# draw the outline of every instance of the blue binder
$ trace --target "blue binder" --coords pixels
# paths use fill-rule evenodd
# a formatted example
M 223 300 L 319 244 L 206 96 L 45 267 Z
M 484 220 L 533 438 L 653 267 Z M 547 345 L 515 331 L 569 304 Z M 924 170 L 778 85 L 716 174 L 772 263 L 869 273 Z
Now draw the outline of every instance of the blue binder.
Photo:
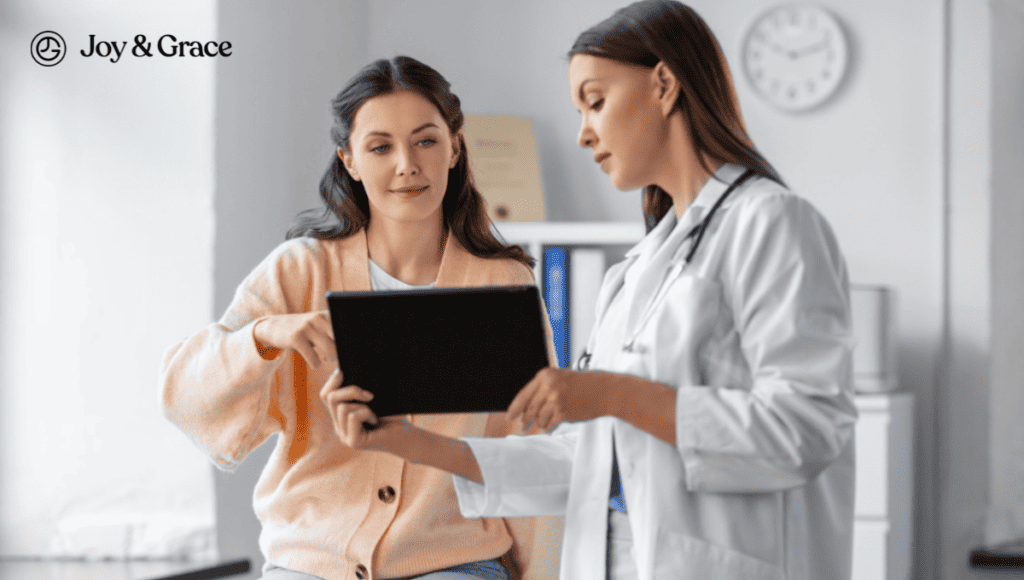
M 553 332 L 553 340 L 558 358 L 559 368 L 569 368 L 569 315 L 570 311 L 569 298 L 569 279 L 568 256 L 565 247 L 551 246 L 544 249 L 544 279 L 546 307 Z

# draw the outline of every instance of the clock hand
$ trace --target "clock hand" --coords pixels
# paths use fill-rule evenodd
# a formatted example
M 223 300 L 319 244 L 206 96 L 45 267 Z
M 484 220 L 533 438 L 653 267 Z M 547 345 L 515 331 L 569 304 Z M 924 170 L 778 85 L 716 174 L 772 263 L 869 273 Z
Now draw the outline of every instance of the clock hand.
M 795 59 L 807 54 L 811 54 L 827 48 L 827 41 L 822 41 L 820 42 L 801 49 L 792 51 L 789 54 L 790 58 Z

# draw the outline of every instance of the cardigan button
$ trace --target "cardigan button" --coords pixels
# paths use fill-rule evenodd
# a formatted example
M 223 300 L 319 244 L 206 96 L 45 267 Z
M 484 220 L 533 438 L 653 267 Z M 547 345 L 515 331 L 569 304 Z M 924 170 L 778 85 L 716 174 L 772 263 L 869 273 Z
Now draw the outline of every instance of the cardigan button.
M 382 502 L 386 503 L 390 503 L 394 501 L 396 494 L 395 489 L 390 486 L 386 486 L 378 489 L 378 497 Z
M 366 567 L 361 564 L 357 564 L 355 573 L 358 580 L 366 580 L 368 577 L 368 571 Z

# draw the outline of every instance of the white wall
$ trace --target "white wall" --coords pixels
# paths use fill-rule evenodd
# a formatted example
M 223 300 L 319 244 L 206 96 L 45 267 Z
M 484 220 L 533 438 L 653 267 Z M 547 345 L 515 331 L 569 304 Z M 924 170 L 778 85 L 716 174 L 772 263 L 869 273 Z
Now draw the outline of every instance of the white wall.
M 91 554 L 103 555 L 160 554 L 174 538 L 213 542 L 212 480 L 205 459 L 163 418 L 157 403 L 156 377 L 163 349 L 206 322 L 211 308 L 213 157 L 212 125 L 213 63 L 208 59 L 125 58 L 117 63 L 79 55 L 92 33 L 101 38 L 131 41 L 137 33 L 153 39 L 168 31 L 183 39 L 212 39 L 215 30 L 213 9 L 201 0 L 167 4 L 103 1 L 77 2 L 9 0 L 0 3 L 0 247 L 0 529 L 0 555 Z M 44 29 L 61 33 L 72 49 L 58 66 L 43 69 L 30 58 L 30 40 Z

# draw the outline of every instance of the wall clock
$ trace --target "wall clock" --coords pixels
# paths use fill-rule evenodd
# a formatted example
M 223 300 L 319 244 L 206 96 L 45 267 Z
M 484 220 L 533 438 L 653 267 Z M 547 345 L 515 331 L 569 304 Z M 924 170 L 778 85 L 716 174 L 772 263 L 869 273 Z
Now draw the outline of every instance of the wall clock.
M 747 31 L 742 51 L 742 64 L 746 77 L 760 97 L 780 109 L 787 111 L 803 111 L 813 108 L 826 100 L 836 91 L 847 69 L 848 55 L 847 39 L 837 18 L 817 4 L 802 3 L 781 5 L 770 9 L 756 19 Z

